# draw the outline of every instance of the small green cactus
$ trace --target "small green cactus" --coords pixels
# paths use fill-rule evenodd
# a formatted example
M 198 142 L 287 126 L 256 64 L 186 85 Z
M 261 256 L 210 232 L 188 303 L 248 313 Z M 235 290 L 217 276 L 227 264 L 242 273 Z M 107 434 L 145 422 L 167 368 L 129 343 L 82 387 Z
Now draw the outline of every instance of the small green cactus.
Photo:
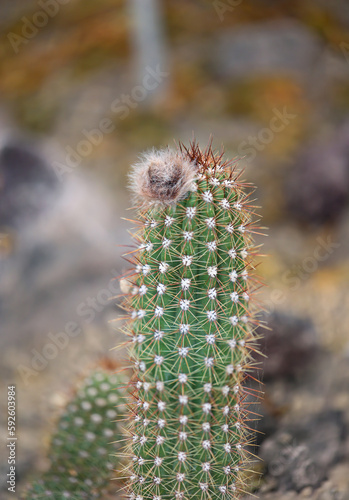
M 241 182 L 231 162 L 223 160 L 223 155 L 214 153 L 209 146 L 203 153 L 195 143 L 190 148 L 180 147 L 177 151 L 165 150 L 148 152 L 133 169 L 130 177 L 138 216 L 138 230 L 135 237 L 139 245 L 134 255 L 134 269 L 127 278 L 132 285 L 124 304 L 127 313 L 126 333 L 129 337 L 129 354 L 134 366 L 134 374 L 130 382 L 133 395 L 129 413 L 128 444 L 125 453 L 130 456 L 127 491 L 130 499 L 141 500 L 238 498 L 244 489 L 244 470 L 249 462 L 248 404 L 245 400 L 248 392 L 243 386 L 249 367 L 254 338 L 256 302 L 250 298 L 259 283 L 253 275 L 253 258 L 257 254 L 252 241 L 254 209 L 249 203 L 250 186 Z
M 35 481 L 26 492 L 24 498 L 28 500 L 61 500 L 72 499 L 77 500 L 101 498 L 111 479 L 117 462 L 113 456 L 119 447 L 115 441 L 120 435 L 119 425 L 116 421 L 119 417 L 125 395 L 122 386 L 125 382 L 123 376 L 114 374 L 104 369 L 98 369 L 85 379 L 74 398 L 67 406 L 59 421 L 57 430 L 52 439 L 49 455 L 51 467 L 43 476 L 41 480 Z

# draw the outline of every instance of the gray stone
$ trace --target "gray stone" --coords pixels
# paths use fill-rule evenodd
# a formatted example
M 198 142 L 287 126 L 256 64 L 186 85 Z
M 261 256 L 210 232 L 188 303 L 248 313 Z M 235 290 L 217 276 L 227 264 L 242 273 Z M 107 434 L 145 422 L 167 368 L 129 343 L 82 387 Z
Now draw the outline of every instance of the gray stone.
M 48 208 L 52 207 L 56 198 L 55 194 L 59 189 L 58 181 L 53 172 L 35 149 L 18 141 L 12 141 L 5 145 L 0 152 L 0 227 L 17 227 L 30 221 Z
M 260 448 L 260 456 L 265 461 L 269 474 L 277 481 L 279 490 L 293 490 L 300 491 L 307 487 L 318 487 L 327 476 L 329 469 L 342 456 L 343 441 L 346 431 L 343 413 L 335 411 L 329 411 L 317 415 L 305 421 L 300 421 L 284 428 L 280 428 L 276 433 L 265 440 Z M 289 437 L 285 443 L 285 435 Z
M 239 78 L 259 74 L 281 73 L 298 75 L 309 72 L 310 68 L 317 63 L 317 59 L 321 51 L 320 41 L 302 24 L 291 20 L 278 20 L 254 24 L 247 24 L 233 30 L 225 31 L 219 36 L 214 53 L 214 63 L 218 73 L 226 77 Z
M 283 378 L 294 378 L 304 371 L 320 352 L 319 340 L 314 326 L 310 320 L 279 312 L 275 312 L 265 317 L 266 323 L 269 329 L 259 327 L 256 333 L 262 335 L 258 342 L 258 348 L 267 358 L 256 355 L 256 360 L 261 363 L 260 367 L 262 371 L 264 380 L 278 379 Z
M 348 205 L 349 195 L 349 162 L 348 158 L 349 148 L 349 123 L 344 123 L 329 136 L 315 140 L 304 146 L 295 159 L 294 165 L 284 182 L 284 192 L 289 213 L 300 222 L 315 224 L 320 224 L 337 221 L 342 215 Z

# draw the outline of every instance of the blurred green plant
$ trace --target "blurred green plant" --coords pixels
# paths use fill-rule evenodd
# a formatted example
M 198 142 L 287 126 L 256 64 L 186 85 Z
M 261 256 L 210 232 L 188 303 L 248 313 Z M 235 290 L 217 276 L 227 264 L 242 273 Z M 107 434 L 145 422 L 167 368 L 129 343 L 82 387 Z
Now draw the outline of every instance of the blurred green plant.
M 123 387 L 125 383 L 124 376 L 101 368 L 96 370 L 84 380 L 74 397 L 68 404 L 60 418 L 57 429 L 52 438 L 49 454 L 51 466 L 41 479 L 33 482 L 22 497 L 27 500 L 48 499 L 60 500 L 71 499 L 80 500 L 87 499 L 91 500 L 101 498 L 110 485 L 110 481 L 113 477 L 113 471 L 117 464 L 115 453 L 118 449 L 121 432 L 119 427 L 120 413 L 122 411 L 124 394 Z

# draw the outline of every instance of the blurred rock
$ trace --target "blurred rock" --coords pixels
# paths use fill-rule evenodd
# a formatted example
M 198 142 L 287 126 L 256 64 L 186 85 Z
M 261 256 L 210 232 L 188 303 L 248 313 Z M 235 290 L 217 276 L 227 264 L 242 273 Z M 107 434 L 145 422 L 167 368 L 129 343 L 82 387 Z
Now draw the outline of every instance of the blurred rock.
M 243 78 L 260 74 L 266 74 L 283 73 L 295 75 L 308 74 L 309 68 L 315 65 L 321 52 L 321 45 L 318 39 L 303 24 L 289 20 L 277 20 L 250 24 L 246 24 L 233 30 L 224 31 L 219 35 L 214 54 L 214 66 L 220 75 L 231 78 Z
M 303 148 L 296 159 L 293 167 L 286 179 L 284 189 L 287 207 L 291 216 L 304 223 L 319 224 L 337 221 L 342 215 L 348 203 L 349 197 L 349 122 L 335 132 L 332 137 L 321 140 L 317 139 Z
M 305 319 L 279 312 L 276 312 L 271 315 L 267 315 L 265 319 L 269 330 L 260 327 L 257 331 L 257 335 L 260 334 L 261 338 L 258 342 L 258 348 L 267 358 L 257 355 L 254 357 L 261 363 L 260 367 L 265 381 L 272 379 L 287 378 L 293 378 L 299 375 L 316 357 L 320 350 L 319 340 L 315 329 L 312 323 L 309 319 Z
M 59 182 L 46 166 L 45 162 L 31 152 L 16 146 L 8 146 L 3 151 L 0 172 L 4 181 L 4 192 L 0 204 L 1 225 L 15 236 L 12 252 L 1 256 L 4 260 L 0 270 L 0 307 L 1 323 L 0 344 L 3 355 L 0 371 L 10 370 L 14 363 L 4 354 L 21 346 L 19 353 L 28 364 L 32 357 L 32 349 L 42 349 L 49 340 L 49 335 L 64 331 L 68 323 L 75 322 L 83 332 L 94 325 L 103 324 L 105 334 L 97 340 L 110 343 L 111 328 L 105 328 L 108 319 L 116 314 L 114 297 L 118 292 L 116 278 L 121 272 L 120 254 L 125 252 L 116 244 L 129 243 L 128 235 L 120 226 L 118 200 L 112 197 L 112 193 L 94 178 L 88 178 L 77 170 L 65 176 L 64 182 Z M 82 332 L 71 344 L 81 344 L 85 340 Z
M 260 446 L 252 451 L 264 461 L 265 471 L 258 494 L 260 500 L 295 500 L 299 498 L 310 498 L 314 500 L 348 500 L 349 478 L 343 471 L 349 458 L 349 398 L 348 394 L 349 372 L 348 359 L 319 348 L 316 341 L 315 349 L 318 354 L 311 359 L 304 357 L 303 368 L 297 367 L 292 377 L 284 377 L 281 372 L 265 379 L 265 383 L 262 387 L 255 383 L 251 384 L 252 389 L 258 390 L 262 389 L 265 394 L 260 403 L 256 405 L 253 396 L 247 398 L 248 407 L 253 412 L 251 426 L 258 431 L 256 444 Z M 278 313 L 278 320 L 272 319 L 276 330 L 289 330 L 286 338 L 293 337 L 288 323 L 298 324 L 300 329 L 314 331 L 311 322 Z M 260 414 L 262 419 L 256 420 L 256 414 Z
M 28 222 L 48 208 L 53 206 L 56 196 L 53 195 L 59 187 L 57 178 L 37 152 L 33 149 L 22 145 L 18 143 L 14 142 L 6 145 L 0 152 L 0 227 L 17 227 Z
M 318 414 L 310 419 L 279 428 L 275 434 L 264 441 L 260 450 L 260 456 L 265 461 L 269 475 L 275 479 L 279 489 L 300 491 L 307 486 L 318 487 L 327 476 L 330 468 L 342 455 L 344 438 L 347 431 L 342 413 L 330 410 L 325 413 Z

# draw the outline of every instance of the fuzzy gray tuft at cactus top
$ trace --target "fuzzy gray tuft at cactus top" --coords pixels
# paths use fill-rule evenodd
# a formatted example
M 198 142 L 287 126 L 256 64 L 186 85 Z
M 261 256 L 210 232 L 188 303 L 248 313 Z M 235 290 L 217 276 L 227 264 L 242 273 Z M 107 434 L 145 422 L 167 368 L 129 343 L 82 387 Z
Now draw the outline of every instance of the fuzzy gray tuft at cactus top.
M 209 146 L 204 152 L 194 143 L 187 148 L 180 145 L 177 151 L 166 150 L 149 152 L 134 166 L 130 176 L 137 215 L 135 237 L 137 248 L 131 255 L 133 268 L 126 277 L 132 285 L 124 300 L 127 321 L 124 329 L 129 338 L 129 356 L 133 366 L 133 375 L 130 382 L 131 396 L 128 417 L 126 454 L 130 463 L 126 470 L 128 498 L 136 500 L 197 499 L 237 499 L 246 488 L 245 472 L 251 461 L 249 446 L 253 437 L 249 431 L 251 390 L 245 386 L 253 360 L 258 308 L 255 294 L 260 284 L 254 272 L 254 260 L 258 254 L 251 235 L 259 230 L 254 226 L 256 216 L 249 197 L 254 187 L 240 181 L 233 162 L 223 160 L 223 154 L 217 154 Z

